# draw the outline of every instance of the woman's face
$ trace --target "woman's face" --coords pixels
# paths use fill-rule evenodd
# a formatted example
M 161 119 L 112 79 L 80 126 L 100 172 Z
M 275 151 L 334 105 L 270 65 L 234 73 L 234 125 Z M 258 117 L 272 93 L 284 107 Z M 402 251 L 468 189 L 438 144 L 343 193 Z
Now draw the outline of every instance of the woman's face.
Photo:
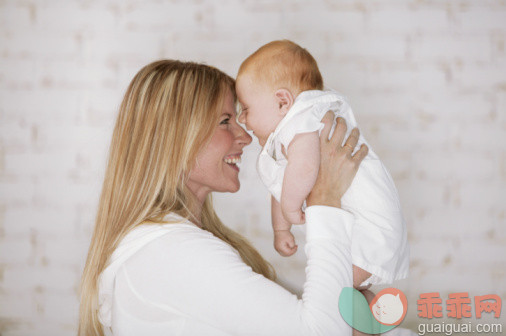
M 243 148 L 252 142 L 252 138 L 236 121 L 236 113 L 232 93 L 228 92 L 225 101 L 224 106 L 213 134 L 208 144 L 198 153 L 195 165 L 191 170 L 187 184 L 188 188 L 203 202 L 207 194 L 212 191 L 225 192 L 235 192 L 239 190 L 240 184 L 238 176 L 239 172 L 239 168 L 235 163 L 239 161 L 243 152 Z

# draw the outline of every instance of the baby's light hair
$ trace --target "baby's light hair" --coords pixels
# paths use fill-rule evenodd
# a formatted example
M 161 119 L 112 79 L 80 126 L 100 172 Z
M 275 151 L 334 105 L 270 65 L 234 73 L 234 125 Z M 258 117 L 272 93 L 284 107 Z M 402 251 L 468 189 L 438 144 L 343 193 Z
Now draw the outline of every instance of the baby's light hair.
M 323 80 L 316 61 L 308 51 L 297 44 L 286 39 L 273 41 L 261 47 L 247 58 L 241 65 L 238 72 L 237 78 L 247 73 L 252 76 L 253 80 L 274 89 L 281 88 L 285 88 L 291 91 L 294 96 L 303 91 L 308 90 L 323 90 Z

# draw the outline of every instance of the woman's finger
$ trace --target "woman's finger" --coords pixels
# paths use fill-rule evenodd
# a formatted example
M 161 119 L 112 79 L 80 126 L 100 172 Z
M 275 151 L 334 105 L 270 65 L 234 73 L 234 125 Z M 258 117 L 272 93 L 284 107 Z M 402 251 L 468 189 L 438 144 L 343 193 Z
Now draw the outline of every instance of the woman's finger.
M 352 160 L 354 160 L 357 165 L 360 164 L 363 159 L 367 156 L 368 152 L 368 146 L 364 144 L 363 143 L 360 147 L 360 149 L 353 155 Z
M 343 141 L 346 134 L 347 127 L 346 122 L 343 117 L 338 117 L 336 120 L 336 126 L 331 138 L 330 141 L 335 148 L 339 146 L 340 147 Z
M 320 142 L 326 141 L 325 142 L 329 141 L 329 136 L 331 128 L 332 128 L 333 120 L 334 113 L 332 111 L 328 111 L 324 116 L 321 121 L 324 125 L 320 135 Z
M 352 153 L 356 146 L 358 142 L 360 134 L 358 128 L 354 128 L 350 133 L 343 147 L 347 147 L 347 148 L 351 149 L 350 154 Z

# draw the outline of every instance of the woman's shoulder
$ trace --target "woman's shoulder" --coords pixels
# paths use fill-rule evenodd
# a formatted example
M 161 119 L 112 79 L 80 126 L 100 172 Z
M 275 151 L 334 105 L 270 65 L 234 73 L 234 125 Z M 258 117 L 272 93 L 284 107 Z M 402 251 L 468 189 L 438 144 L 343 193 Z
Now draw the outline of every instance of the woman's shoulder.
M 183 241 L 200 237 L 205 237 L 209 238 L 210 233 L 202 229 L 187 219 L 176 214 L 172 213 L 163 218 L 163 221 L 159 222 L 145 221 L 138 225 L 125 235 L 115 250 L 111 257 L 110 264 L 117 262 L 122 263 L 133 256 L 138 254 L 149 246 L 160 246 L 160 243 L 171 241 L 172 245 Z
M 158 258 L 165 255 L 176 256 L 183 259 L 195 254 L 213 254 L 213 251 L 233 250 L 234 253 L 238 253 L 229 244 L 213 235 L 212 233 L 199 227 L 187 219 L 174 214 L 164 217 L 166 223 L 162 224 L 146 222 L 133 229 L 122 241 L 121 245 L 128 245 L 130 241 L 135 241 L 135 245 L 140 246 L 135 254 L 137 260 L 141 259 Z M 170 259 L 174 262 L 174 257 Z
M 145 221 L 133 229 L 122 239 L 112 255 L 107 267 L 101 274 L 99 284 L 99 295 L 101 303 L 100 313 L 104 321 L 110 321 L 112 300 L 114 290 L 118 275 L 124 275 L 119 280 L 124 280 L 127 273 L 129 278 L 128 286 L 132 286 L 143 296 L 149 297 L 151 301 L 156 301 L 156 291 L 162 283 L 168 288 L 180 288 L 180 285 L 170 286 L 170 281 L 183 281 L 188 276 L 184 272 L 190 271 L 187 265 L 192 264 L 192 260 L 199 260 L 198 256 L 203 254 L 198 249 L 209 245 L 201 242 L 210 242 L 216 244 L 214 236 L 209 232 L 202 229 L 188 220 L 177 215 L 171 214 L 163 218 L 165 223 Z
M 150 242 L 154 242 L 159 240 L 166 241 L 170 240 L 174 241 L 190 239 L 198 237 L 214 237 L 209 231 L 204 230 L 187 219 L 174 214 L 169 215 L 164 217 L 163 222 L 153 222 L 147 221 L 140 224 L 129 233 L 125 237 L 121 244 L 130 240 L 134 240 L 139 242 L 145 239 L 144 236 Z
M 182 223 L 164 224 L 159 227 L 160 231 L 164 233 L 153 239 L 134 254 L 124 263 L 125 271 L 129 276 L 132 285 L 140 292 L 151 300 L 156 301 L 156 293 L 153 289 L 158 288 L 161 281 L 165 290 L 180 290 L 189 279 L 195 276 L 205 277 L 216 272 L 226 271 L 230 266 L 242 262 L 240 255 L 234 248 L 208 231 L 202 229 L 194 224 Z

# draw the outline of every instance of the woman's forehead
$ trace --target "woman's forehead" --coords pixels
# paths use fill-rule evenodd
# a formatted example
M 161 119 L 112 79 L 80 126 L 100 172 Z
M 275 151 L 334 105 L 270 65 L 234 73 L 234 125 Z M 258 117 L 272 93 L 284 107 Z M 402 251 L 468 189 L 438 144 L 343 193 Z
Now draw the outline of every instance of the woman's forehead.
M 222 114 L 229 114 L 233 115 L 237 114 L 238 107 L 238 103 L 237 102 L 234 98 L 234 96 L 230 90 L 229 90 L 226 95 L 224 101 Z

